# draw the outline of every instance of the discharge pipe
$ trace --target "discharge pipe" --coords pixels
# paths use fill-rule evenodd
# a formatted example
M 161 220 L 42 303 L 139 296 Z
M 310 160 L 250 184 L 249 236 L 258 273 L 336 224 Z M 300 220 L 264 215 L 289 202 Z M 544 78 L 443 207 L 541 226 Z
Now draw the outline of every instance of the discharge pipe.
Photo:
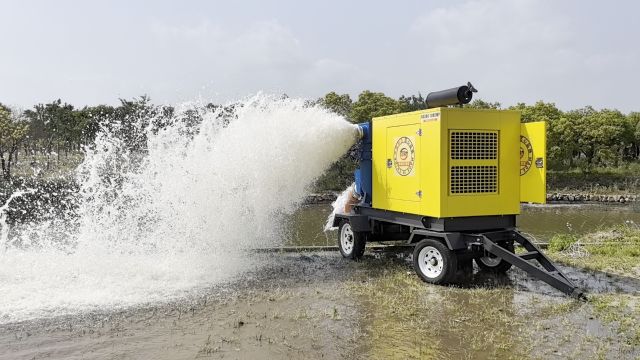
M 355 135 L 357 140 L 360 140 L 366 138 L 369 134 L 368 135 L 369 127 L 369 123 L 359 123 L 361 124 L 356 124 L 354 125 L 354 129 L 356 133 Z
M 468 104 L 472 99 L 473 93 L 477 91 L 469 81 L 466 85 L 445 90 L 433 92 L 429 93 L 426 98 L 426 102 L 427 108 L 432 108 L 450 105 Z

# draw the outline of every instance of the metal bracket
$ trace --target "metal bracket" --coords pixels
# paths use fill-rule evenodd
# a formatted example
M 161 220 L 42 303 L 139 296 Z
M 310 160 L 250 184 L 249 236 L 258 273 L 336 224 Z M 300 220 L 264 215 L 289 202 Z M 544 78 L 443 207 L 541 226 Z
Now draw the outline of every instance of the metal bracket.
M 482 239 L 483 246 L 486 251 L 518 267 L 538 279 L 543 281 L 566 294 L 578 299 L 586 299 L 584 291 L 577 286 L 562 273 L 559 268 L 548 259 L 531 241 L 515 230 L 492 232 L 479 234 Z M 498 242 L 509 238 L 513 239 L 525 248 L 527 252 L 523 254 L 516 254 L 499 245 Z M 535 260 L 542 266 L 536 266 L 527 260 Z

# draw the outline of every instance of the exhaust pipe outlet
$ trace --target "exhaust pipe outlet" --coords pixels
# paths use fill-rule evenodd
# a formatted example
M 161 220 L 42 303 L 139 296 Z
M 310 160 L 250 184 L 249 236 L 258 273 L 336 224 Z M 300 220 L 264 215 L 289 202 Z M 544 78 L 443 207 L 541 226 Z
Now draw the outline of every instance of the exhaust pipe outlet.
M 472 100 L 473 94 L 477 91 L 469 81 L 467 84 L 462 86 L 440 91 L 429 93 L 426 98 L 426 102 L 427 108 L 432 108 L 450 105 L 456 105 L 467 104 Z

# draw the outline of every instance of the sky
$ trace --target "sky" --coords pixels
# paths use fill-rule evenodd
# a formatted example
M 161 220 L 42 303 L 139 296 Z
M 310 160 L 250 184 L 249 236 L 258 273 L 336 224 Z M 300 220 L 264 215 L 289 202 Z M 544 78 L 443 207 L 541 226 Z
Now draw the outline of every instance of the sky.
M 625 112 L 640 110 L 637 87 L 640 82 L 640 1 L 515 0 L 408 1 L 333 1 L 265 1 L 163 1 L 111 0 L 57 1 L 0 0 L 0 102 L 25 108 L 59 98 L 77 106 L 118 103 L 118 99 L 148 94 L 155 103 L 172 104 L 194 100 L 220 103 L 240 99 L 260 91 L 313 99 L 332 91 L 350 94 L 354 99 L 363 90 L 379 91 L 394 97 L 440 90 L 473 82 L 480 98 L 508 106 L 520 102 L 551 101 L 566 110 L 591 105 L 597 108 L 616 108 Z

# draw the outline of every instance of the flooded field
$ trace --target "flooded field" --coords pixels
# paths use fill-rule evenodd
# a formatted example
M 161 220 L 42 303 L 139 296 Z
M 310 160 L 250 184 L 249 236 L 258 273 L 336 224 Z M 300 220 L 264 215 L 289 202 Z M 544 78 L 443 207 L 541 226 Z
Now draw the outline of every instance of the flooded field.
M 122 358 L 187 359 L 210 358 L 240 359 L 259 358 L 293 359 L 306 358 L 387 359 L 428 358 L 492 359 L 499 358 L 632 358 L 639 355 L 637 347 L 591 305 L 568 299 L 544 284 L 531 280 L 519 270 L 512 271 L 508 277 L 493 277 L 477 273 L 457 287 L 427 285 L 419 281 L 403 258 L 369 255 L 361 262 L 345 261 L 332 251 L 314 254 L 272 254 L 272 264 L 245 278 L 210 290 L 206 294 L 186 298 L 182 301 L 111 312 L 98 312 L 0 326 L 0 359 L 66 358 Z M 637 299 L 640 280 L 596 273 L 587 273 L 565 268 L 569 276 L 597 296 L 614 293 L 629 299 Z
M 66 359 L 111 358 L 198 359 L 202 358 L 247 359 L 257 358 L 290 359 L 308 358 L 383 359 L 519 359 L 523 358 L 634 359 L 640 356 L 640 332 L 636 333 L 639 320 L 640 280 L 637 276 L 625 276 L 561 267 L 570 278 L 589 292 L 592 301 L 585 303 L 571 300 L 543 283 L 532 279 L 518 269 L 511 270 L 507 276 L 494 276 L 475 271 L 456 286 L 439 286 L 424 284 L 414 274 L 406 254 L 370 252 L 359 262 L 346 261 L 336 252 L 251 254 L 255 261 L 264 265 L 246 275 L 167 303 L 151 303 L 123 309 L 87 311 L 75 314 L 0 325 L 0 359 L 62 358 Z M 640 222 L 639 213 L 631 207 L 554 205 L 546 207 L 526 207 L 520 222 L 523 230 L 543 240 L 555 232 L 570 231 L 584 232 L 625 221 Z M 333 245 L 333 234 L 328 239 L 319 231 L 328 212 L 329 205 L 316 205 L 303 208 L 294 219 L 296 232 L 288 244 Z

